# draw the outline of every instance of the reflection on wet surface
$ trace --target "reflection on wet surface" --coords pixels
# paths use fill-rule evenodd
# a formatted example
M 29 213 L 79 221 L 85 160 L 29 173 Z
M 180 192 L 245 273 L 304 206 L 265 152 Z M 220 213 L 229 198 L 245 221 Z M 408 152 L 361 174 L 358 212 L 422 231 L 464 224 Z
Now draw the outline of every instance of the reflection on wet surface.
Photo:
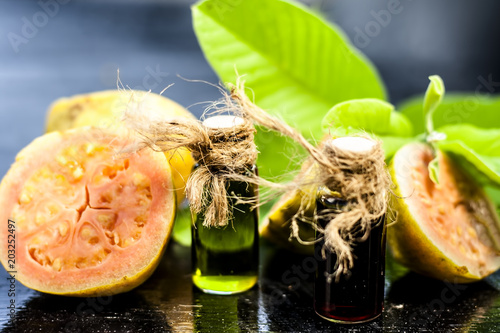
M 174 243 L 170 244 L 166 254 L 158 269 L 146 283 L 131 292 L 110 297 L 94 298 L 74 298 L 46 295 L 18 286 L 20 293 L 28 297 L 18 299 L 17 320 L 4 322 L 3 332 L 41 331 L 46 332 L 308 332 L 332 330 L 343 332 L 449 331 L 464 332 L 498 332 L 500 309 L 499 273 L 482 282 L 464 285 L 437 281 L 409 272 L 388 258 L 386 284 L 385 310 L 382 316 L 372 322 L 353 326 L 333 324 L 316 316 L 312 306 L 314 274 L 306 263 L 312 261 L 306 256 L 296 255 L 277 249 L 262 239 L 261 244 L 261 261 L 259 285 L 242 294 L 223 296 L 204 294 L 192 285 L 191 278 L 190 249 Z M 1 302 L 6 305 L 3 292 Z

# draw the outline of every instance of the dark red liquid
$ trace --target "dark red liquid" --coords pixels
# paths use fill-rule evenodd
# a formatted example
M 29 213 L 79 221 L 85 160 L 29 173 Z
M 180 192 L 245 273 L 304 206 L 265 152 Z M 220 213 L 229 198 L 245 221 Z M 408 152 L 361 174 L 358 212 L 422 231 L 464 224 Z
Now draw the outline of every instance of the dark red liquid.
M 324 272 L 333 273 L 336 261 L 336 255 L 328 252 L 326 260 L 318 262 L 315 281 L 314 309 L 320 316 L 334 321 L 353 322 L 363 322 L 378 317 L 381 313 L 383 308 L 385 265 L 385 216 L 381 222 L 371 230 L 369 238 L 364 242 L 357 243 L 354 249 L 355 262 L 350 276 L 341 275 L 340 280 L 337 284 L 334 279 L 329 284 Z M 318 242 L 314 251 L 319 251 L 323 246 L 324 242 Z

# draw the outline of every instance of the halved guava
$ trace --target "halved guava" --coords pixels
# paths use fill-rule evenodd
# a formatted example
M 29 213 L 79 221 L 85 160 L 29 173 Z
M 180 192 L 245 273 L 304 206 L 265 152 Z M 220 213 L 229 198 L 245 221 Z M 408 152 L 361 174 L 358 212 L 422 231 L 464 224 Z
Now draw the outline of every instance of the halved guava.
M 60 132 L 54 132 L 39 137 L 21 151 L 0 185 L 0 216 L 4 227 L 0 229 L 0 238 L 5 246 L 0 247 L 0 259 L 7 271 L 15 271 L 16 279 L 27 287 L 47 293 L 77 296 L 89 296 L 110 295 L 127 291 L 137 286 L 150 276 L 158 264 L 171 233 L 175 211 L 175 199 L 170 170 L 165 155 L 148 149 L 132 154 L 115 154 L 130 143 L 131 139 L 124 133 L 89 127 Z M 15 237 L 15 251 L 8 252 L 7 242 Z M 7 229 L 8 219 L 15 228 Z
M 397 187 L 394 192 L 400 198 L 393 198 L 392 204 L 396 212 L 396 221 L 388 227 L 388 242 L 394 256 L 399 261 L 416 272 L 435 278 L 460 283 L 476 281 L 485 277 L 500 268 L 500 223 L 493 206 L 481 187 L 455 164 L 453 159 L 441 152 L 437 153 L 440 168 L 438 174 L 439 184 L 435 184 L 429 177 L 428 165 L 435 157 L 433 151 L 427 144 L 413 143 L 405 146 L 397 152 L 390 166 L 392 178 Z
M 303 213 L 303 219 L 312 219 L 315 211 L 317 186 L 313 184 L 318 174 L 318 165 L 308 160 L 302 164 L 301 170 L 296 179 L 304 182 L 311 181 L 311 184 L 291 191 L 286 193 L 274 204 L 269 213 L 264 219 L 263 223 L 259 229 L 260 235 L 281 247 L 297 253 L 311 255 L 314 251 L 314 245 L 310 244 L 306 245 L 301 243 L 295 238 L 291 237 L 292 231 L 292 219 L 299 217 L 295 215 L 301 210 Z M 315 231 L 309 223 L 300 222 L 300 217 L 298 222 L 298 234 L 301 240 L 308 242 L 314 241 L 315 237 Z
M 115 128 L 121 125 L 120 119 L 127 107 L 137 108 L 148 115 L 162 117 L 183 117 L 195 119 L 189 111 L 177 103 L 163 96 L 150 92 L 135 90 L 107 90 L 61 98 L 52 103 L 47 113 L 46 132 L 61 131 L 86 126 L 91 126 L 103 128 Z M 185 148 L 164 152 L 171 166 L 174 186 L 178 203 L 181 203 L 185 196 L 185 185 L 194 165 L 194 161 L 189 150 Z

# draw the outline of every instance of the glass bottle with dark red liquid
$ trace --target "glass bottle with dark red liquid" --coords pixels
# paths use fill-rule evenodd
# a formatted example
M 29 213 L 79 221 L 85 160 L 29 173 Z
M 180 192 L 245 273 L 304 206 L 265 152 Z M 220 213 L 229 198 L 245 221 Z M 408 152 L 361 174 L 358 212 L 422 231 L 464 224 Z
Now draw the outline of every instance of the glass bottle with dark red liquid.
M 316 313 L 327 320 L 343 323 L 360 323 L 374 319 L 382 313 L 384 294 L 386 228 L 384 215 L 380 220 L 373 223 L 370 235 L 366 241 L 356 243 L 353 248 L 354 266 L 350 271 L 350 275 L 342 275 L 337 283 L 333 277 L 329 283 L 327 276 L 333 273 L 337 259 L 335 253 L 326 251 L 326 260 L 320 261 L 316 272 L 315 283 L 314 306 Z M 326 187 L 322 187 L 318 192 L 317 201 L 317 212 L 320 216 L 322 210 L 336 210 L 341 211 L 348 203 Z M 325 241 L 320 241 L 315 244 L 315 251 L 321 251 Z M 319 219 L 319 224 L 324 228 L 329 221 Z

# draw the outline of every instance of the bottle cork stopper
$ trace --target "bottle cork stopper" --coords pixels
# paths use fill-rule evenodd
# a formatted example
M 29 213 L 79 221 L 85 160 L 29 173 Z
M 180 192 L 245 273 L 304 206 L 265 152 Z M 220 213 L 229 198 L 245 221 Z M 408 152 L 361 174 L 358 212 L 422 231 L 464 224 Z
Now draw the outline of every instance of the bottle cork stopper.
M 217 115 L 205 119 L 203 122 L 203 125 L 208 128 L 214 129 L 229 128 L 244 125 L 245 121 L 243 118 L 237 116 L 229 115 Z
M 327 145 L 335 147 L 344 151 L 355 153 L 361 153 L 361 154 L 370 152 L 376 144 L 375 140 L 371 140 L 363 137 L 339 137 L 341 138 L 331 139 L 326 142 Z

